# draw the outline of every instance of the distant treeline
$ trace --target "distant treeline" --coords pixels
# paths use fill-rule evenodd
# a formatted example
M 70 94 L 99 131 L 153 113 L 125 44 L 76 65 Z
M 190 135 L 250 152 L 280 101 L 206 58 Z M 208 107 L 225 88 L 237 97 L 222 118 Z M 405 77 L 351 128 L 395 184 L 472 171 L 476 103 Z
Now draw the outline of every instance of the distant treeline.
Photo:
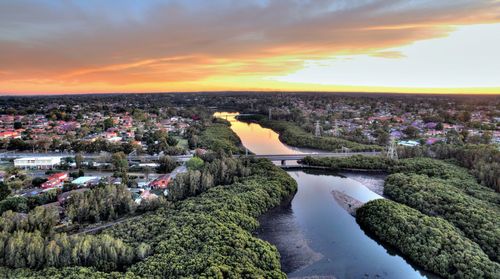
M 425 146 L 410 148 L 402 148 L 398 150 L 402 157 L 415 157 L 422 156 L 440 159 L 450 160 L 458 165 L 470 170 L 476 176 L 480 183 L 493 189 L 500 193 L 500 151 L 495 145 L 473 145 L 471 144 L 465 145 L 437 144 L 432 146 Z

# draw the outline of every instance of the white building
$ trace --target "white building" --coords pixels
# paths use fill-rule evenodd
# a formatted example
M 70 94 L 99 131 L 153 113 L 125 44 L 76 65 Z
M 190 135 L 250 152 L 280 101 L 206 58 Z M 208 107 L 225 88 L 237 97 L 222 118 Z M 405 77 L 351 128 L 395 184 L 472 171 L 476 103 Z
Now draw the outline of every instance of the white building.
M 399 141 L 398 144 L 404 146 L 410 147 L 414 147 L 420 145 L 420 143 L 416 141 L 412 140 L 407 140 L 409 141 Z
M 14 160 L 14 166 L 16 167 L 28 169 L 28 168 L 35 169 L 49 169 L 54 167 L 58 165 L 60 165 L 62 157 L 26 157 L 24 158 L 19 158 Z

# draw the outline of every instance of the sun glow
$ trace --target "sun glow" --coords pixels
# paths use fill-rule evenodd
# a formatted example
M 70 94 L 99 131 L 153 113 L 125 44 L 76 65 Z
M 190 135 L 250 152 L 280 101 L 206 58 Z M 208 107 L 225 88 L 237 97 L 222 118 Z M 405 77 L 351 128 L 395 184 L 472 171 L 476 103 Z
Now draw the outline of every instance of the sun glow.
M 477 93 L 500 94 L 500 25 L 499 21 L 500 1 L 452 1 L 418 2 L 392 1 L 388 3 L 321 1 L 244 1 L 229 5 L 227 1 L 216 0 L 210 5 L 198 0 L 180 1 L 174 6 L 167 0 L 137 2 L 124 0 L 114 7 L 111 3 L 78 1 L 73 5 L 67 5 L 64 1 L 48 0 L 28 4 L 24 2 L 0 2 L 0 94 L 22 94 L 132 92 L 218 91 L 230 90 L 399 92 L 404 93 Z

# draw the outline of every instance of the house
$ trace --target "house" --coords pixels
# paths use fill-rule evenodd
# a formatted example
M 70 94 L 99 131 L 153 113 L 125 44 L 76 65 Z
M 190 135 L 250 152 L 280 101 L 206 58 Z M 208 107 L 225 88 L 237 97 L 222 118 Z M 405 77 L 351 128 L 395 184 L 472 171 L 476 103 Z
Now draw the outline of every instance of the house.
M 158 195 L 155 194 L 150 192 L 149 190 L 140 189 L 137 193 L 137 191 L 133 191 L 132 194 L 133 198 L 136 203 L 136 204 L 140 204 L 145 200 L 152 200 L 158 198 Z
M 122 137 L 116 136 L 115 137 L 107 138 L 107 141 L 112 142 L 118 142 L 122 141 Z
M 18 132 L 12 131 L 7 131 L 3 132 L 0 132 L 0 139 L 15 138 L 21 138 L 21 137 Z
M 72 181 L 71 183 L 76 185 L 79 187 L 86 187 L 93 186 L 99 184 L 100 178 L 101 177 L 93 176 L 82 176 Z
M 167 188 L 169 183 L 171 180 L 171 178 L 169 174 L 165 174 L 167 175 L 162 175 L 150 182 L 148 186 L 152 188 L 153 189 L 163 189 Z
M 61 161 L 62 157 L 26 157 L 24 158 L 19 158 L 14 160 L 14 166 L 16 167 L 28 169 L 49 169 L 53 168 L 61 163 Z
M 416 141 L 410 140 L 406 141 L 399 141 L 398 144 L 403 146 L 414 147 L 420 145 L 420 143 Z
M 137 188 L 145 188 L 149 186 L 149 181 L 145 179 L 138 179 L 136 180 L 137 184 Z
M 58 188 L 63 186 L 64 180 L 65 182 L 68 178 L 68 174 L 66 173 L 56 173 L 49 176 L 47 181 L 41 184 L 41 188 L 44 189 L 50 189 L 58 187 Z

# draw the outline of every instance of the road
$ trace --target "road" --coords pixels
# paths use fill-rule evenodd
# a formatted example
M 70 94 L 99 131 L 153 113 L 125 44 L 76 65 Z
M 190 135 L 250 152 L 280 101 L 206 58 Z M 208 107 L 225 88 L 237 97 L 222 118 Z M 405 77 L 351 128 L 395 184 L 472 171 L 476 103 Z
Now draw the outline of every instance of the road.
M 251 155 L 256 158 L 265 158 L 274 161 L 300 160 L 308 156 L 319 158 L 326 157 L 347 157 L 357 155 L 373 156 L 382 154 L 380 152 L 332 152 L 328 153 L 314 153 L 292 154 L 283 154 L 279 155 L 275 154 L 271 154 Z M 63 153 L 0 153 L 0 159 L 12 159 L 24 157 L 41 157 L 50 156 L 73 157 L 75 154 Z M 160 156 L 158 155 L 135 155 L 127 157 L 131 161 L 153 162 L 158 160 Z M 185 162 L 192 158 L 193 155 L 190 154 L 186 155 L 170 156 L 180 162 Z M 96 154 L 83 154 L 84 159 L 97 159 L 102 155 Z M 237 157 L 242 155 L 233 155 Z
M 72 235 L 78 235 L 82 234 L 95 233 L 105 229 L 124 222 L 127 221 L 137 219 L 143 216 L 140 215 L 138 216 L 133 216 L 121 218 L 101 225 L 93 227 L 88 227 L 80 230 Z

